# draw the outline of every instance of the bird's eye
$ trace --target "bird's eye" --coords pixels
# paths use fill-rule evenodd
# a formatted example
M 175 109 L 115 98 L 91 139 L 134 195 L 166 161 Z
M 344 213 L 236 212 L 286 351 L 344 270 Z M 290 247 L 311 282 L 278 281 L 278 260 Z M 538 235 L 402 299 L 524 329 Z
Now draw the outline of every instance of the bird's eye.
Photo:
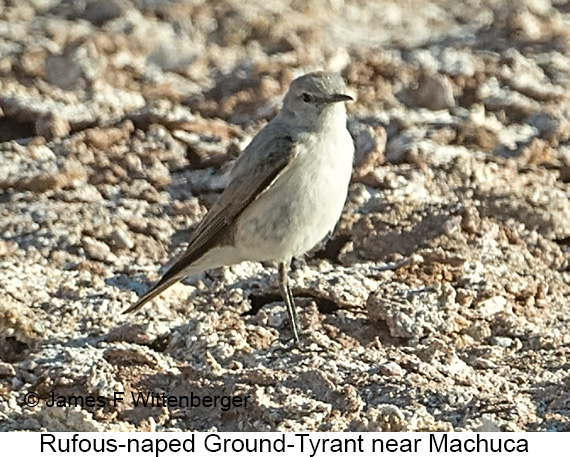
M 311 94 L 307 93 L 302 93 L 301 98 L 304 101 L 302 102 L 308 103 L 312 101 L 313 101 L 313 96 Z

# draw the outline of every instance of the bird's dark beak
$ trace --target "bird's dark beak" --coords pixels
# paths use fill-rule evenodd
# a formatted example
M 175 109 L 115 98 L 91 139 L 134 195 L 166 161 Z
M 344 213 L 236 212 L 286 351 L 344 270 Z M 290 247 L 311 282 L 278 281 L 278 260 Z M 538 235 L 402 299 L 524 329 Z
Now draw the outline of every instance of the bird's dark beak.
M 345 94 L 332 94 L 327 100 L 327 102 L 332 103 L 347 101 L 351 101 L 354 99 L 350 96 Z

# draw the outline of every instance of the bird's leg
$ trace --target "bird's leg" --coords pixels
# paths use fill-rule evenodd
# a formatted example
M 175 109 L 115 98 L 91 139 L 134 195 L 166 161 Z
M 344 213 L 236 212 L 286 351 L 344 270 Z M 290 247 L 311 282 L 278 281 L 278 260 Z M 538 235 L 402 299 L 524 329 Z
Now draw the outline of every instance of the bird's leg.
M 281 262 L 279 265 L 279 286 L 282 297 L 286 305 L 295 344 L 299 343 L 297 315 L 293 295 L 290 289 L 288 281 L 288 272 L 289 262 Z

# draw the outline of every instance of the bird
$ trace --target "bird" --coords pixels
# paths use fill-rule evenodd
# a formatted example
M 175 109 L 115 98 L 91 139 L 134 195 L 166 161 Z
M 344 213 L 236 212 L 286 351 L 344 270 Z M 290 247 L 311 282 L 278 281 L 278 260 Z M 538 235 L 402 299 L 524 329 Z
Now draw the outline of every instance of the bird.
M 239 156 L 230 172 L 229 183 L 194 231 L 185 251 L 154 285 L 135 303 L 123 312 L 128 313 L 139 309 L 179 280 L 206 270 L 247 261 L 278 261 L 278 280 L 280 292 L 286 306 L 294 343 L 299 344 L 299 328 L 293 295 L 290 288 L 288 275 L 292 258 L 306 253 L 332 232 L 340 217 L 347 197 L 354 153 L 354 142 L 347 128 L 346 102 L 354 99 L 346 93 L 346 84 L 338 73 L 319 71 L 305 74 L 292 81 L 279 113 L 261 129 Z

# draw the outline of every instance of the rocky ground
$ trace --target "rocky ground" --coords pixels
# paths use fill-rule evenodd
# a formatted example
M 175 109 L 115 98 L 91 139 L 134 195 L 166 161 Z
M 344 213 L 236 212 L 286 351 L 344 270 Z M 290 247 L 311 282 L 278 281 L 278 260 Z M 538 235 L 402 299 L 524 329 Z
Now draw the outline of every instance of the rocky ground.
M 570 430 L 570 2 L 566 0 L 369 1 L 107 0 L 0 0 L 0 430 L 100 431 L 107 430 L 323 430 L 327 431 Z M 135 315 L 120 314 L 159 277 L 159 268 L 184 248 L 192 229 L 223 190 L 232 161 L 257 131 L 276 111 L 292 77 L 322 68 L 341 72 L 357 102 L 347 105 L 357 152 L 348 201 L 336 232 L 312 253 L 295 261 L 291 275 L 303 331 L 301 348 L 291 350 L 289 327 L 275 281 L 275 265 L 248 263 L 207 272 L 177 285 Z M 251 396 L 246 408 L 136 407 L 128 401 L 112 405 L 113 392 Z M 49 407 L 45 402 L 53 395 L 104 398 L 105 406 Z

